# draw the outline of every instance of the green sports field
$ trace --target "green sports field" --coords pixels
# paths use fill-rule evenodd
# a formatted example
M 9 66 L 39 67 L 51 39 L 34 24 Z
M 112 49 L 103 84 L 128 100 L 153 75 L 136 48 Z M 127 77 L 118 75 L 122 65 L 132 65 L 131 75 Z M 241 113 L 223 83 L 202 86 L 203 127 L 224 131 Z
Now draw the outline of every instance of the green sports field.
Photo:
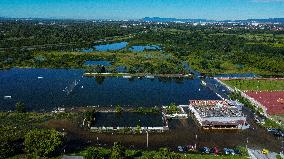
M 223 82 L 234 88 L 235 87 L 241 90 L 245 90 L 262 91 L 284 91 L 284 81 L 283 79 L 279 80 L 269 79 L 233 79 L 231 80 L 223 80 Z

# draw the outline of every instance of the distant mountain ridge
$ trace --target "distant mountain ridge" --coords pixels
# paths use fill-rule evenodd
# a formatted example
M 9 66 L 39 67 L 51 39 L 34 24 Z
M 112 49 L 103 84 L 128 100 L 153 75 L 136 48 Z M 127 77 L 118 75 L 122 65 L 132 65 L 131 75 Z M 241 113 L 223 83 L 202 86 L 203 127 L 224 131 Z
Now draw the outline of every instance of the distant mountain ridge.
M 189 18 L 185 19 L 177 18 L 171 18 L 153 17 L 144 17 L 146 18 L 138 19 L 133 19 L 129 21 L 135 21 L 154 22 L 189 22 L 193 23 L 212 22 L 230 22 L 249 23 L 254 23 L 252 22 L 261 23 L 279 23 L 284 24 L 284 18 L 277 18 L 259 19 L 255 19 L 237 20 L 218 20 L 200 19 L 193 19 Z M 0 20 L 39 20 L 37 21 L 44 20 L 56 20 L 60 21 L 61 20 L 68 20 L 73 21 L 71 20 L 80 21 L 94 21 L 92 20 L 99 21 L 108 21 L 112 19 L 81 19 L 63 18 L 19 18 L 1 17 L 0 15 Z M 114 20 L 117 21 L 123 21 L 121 20 Z
M 284 23 L 284 18 L 277 18 L 259 19 L 255 19 L 237 20 L 217 20 L 199 19 L 188 19 L 170 18 L 152 17 L 146 17 L 142 19 L 143 21 L 158 22 L 194 22 L 192 23 L 197 22 L 248 22 L 265 23 Z

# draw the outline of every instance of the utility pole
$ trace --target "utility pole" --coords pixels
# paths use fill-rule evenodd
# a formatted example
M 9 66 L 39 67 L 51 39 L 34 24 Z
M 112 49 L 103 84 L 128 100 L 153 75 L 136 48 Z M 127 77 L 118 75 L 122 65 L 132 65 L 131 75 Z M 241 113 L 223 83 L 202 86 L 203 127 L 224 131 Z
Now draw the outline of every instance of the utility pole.
M 282 143 L 281 148 L 281 152 L 283 155 L 283 151 L 284 147 L 283 144 L 284 142 L 282 138 L 282 142 L 280 143 Z
M 246 147 L 248 150 L 248 142 L 249 142 L 247 137 L 246 142 Z
M 147 149 L 149 145 L 149 136 L 148 131 L 146 131 L 147 137 Z
M 197 141 L 198 135 L 196 133 L 195 138 L 196 142 L 194 146 L 195 151 L 197 147 Z

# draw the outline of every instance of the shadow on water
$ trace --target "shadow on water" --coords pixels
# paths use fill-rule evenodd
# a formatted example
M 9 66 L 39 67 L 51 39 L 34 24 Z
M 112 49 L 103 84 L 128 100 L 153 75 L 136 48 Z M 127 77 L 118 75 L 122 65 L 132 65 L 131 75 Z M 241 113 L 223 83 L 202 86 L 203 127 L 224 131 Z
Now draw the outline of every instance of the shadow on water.
M 96 82 L 98 85 L 102 85 L 106 77 L 102 76 L 98 76 L 96 77 L 95 78 Z

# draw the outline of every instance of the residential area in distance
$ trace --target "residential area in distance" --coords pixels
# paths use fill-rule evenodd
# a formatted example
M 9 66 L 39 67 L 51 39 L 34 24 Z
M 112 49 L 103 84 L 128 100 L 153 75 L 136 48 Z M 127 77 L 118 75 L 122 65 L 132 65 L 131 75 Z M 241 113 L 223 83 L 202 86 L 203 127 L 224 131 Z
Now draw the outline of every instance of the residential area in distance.
M 103 158 L 118 159 L 150 159 L 154 158 L 187 159 L 280 159 L 284 157 L 284 20 L 281 8 L 283 1 L 238 1 L 229 0 L 240 12 L 229 11 L 232 5 L 222 2 L 200 0 L 195 2 L 178 1 L 150 2 L 145 0 L 137 1 L 103 1 L 67 2 L 50 0 L 36 1 L 13 1 L 0 2 L 0 158 L 51 158 L 70 159 L 74 158 L 99 159 Z M 215 8 L 224 9 L 224 13 L 217 12 Z M 244 11 L 244 5 L 248 6 L 250 12 Z M 264 14 L 259 10 L 270 10 Z M 198 5 L 204 5 L 206 12 Z M 169 9 L 173 12 L 165 13 Z M 193 12 L 197 8 L 201 10 Z

